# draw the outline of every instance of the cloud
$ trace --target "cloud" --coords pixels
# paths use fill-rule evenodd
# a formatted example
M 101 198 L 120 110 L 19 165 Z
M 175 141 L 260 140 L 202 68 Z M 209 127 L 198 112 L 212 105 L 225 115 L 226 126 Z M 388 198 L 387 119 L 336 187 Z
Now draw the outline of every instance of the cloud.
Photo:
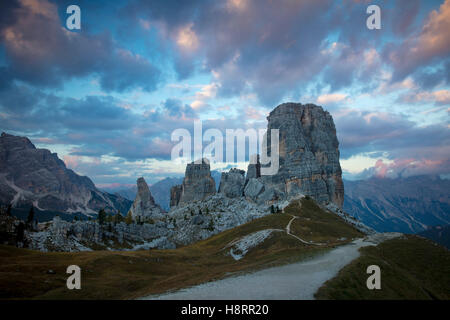
M 333 104 L 344 101 L 347 99 L 348 99 L 348 95 L 344 94 L 336 93 L 332 93 L 334 94 L 326 94 L 320 95 L 317 99 L 317 103 L 320 104 Z
M 167 98 L 162 104 L 164 108 L 168 111 L 170 117 L 171 116 L 181 117 L 188 118 L 192 118 L 192 119 L 197 117 L 195 112 L 191 106 L 187 104 L 183 104 L 183 102 L 179 99 Z
M 450 160 L 446 159 L 440 160 L 422 159 L 424 160 L 408 159 L 396 159 L 388 163 L 385 162 L 381 159 L 379 159 L 374 166 L 363 171 L 359 176 L 361 178 L 368 178 L 373 176 L 381 178 L 406 178 L 411 176 L 424 175 L 436 175 L 450 172 Z
M 147 91 L 153 91 L 161 80 L 161 71 L 145 58 L 117 45 L 110 34 L 105 32 L 93 35 L 84 30 L 80 32 L 71 32 L 64 28 L 59 18 L 56 4 L 46 1 L 20 0 L 15 7 L 9 7 L 7 13 L 10 17 L 7 23 L 0 24 L 0 38 L 3 44 L 8 62 L 8 72 L 14 76 L 13 78 L 38 86 L 56 87 L 62 85 L 64 80 L 83 77 L 93 74 L 98 75 L 102 89 L 106 91 L 122 91 L 139 87 Z
M 410 120 L 405 116 L 382 112 L 374 112 L 355 110 L 347 110 L 347 112 L 342 112 L 334 115 L 338 137 L 340 144 L 341 158 L 346 159 L 362 153 L 379 152 L 387 152 L 389 159 L 396 159 L 437 160 L 442 161 L 447 159 L 450 152 L 450 129 L 446 123 L 435 124 L 423 126 Z
M 386 48 L 385 55 L 394 68 L 394 73 L 393 80 L 396 81 L 404 79 L 408 75 L 412 73 L 417 69 L 434 61 L 439 58 L 447 58 L 450 53 L 450 0 L 445 0 L 438 10 L 434 10 L 430 13 L 422 27 L 421 31 L 417 34 L 413 34 L 408 37 L 398 45 L 394 44 Z
M 182 28 L 177 32 L 176 41 L 177 45 L 183 50 L 190 51 L 194 51 L 198 48 L 199 44 L 199 41 L 196 34 L 195 33 L 192 29 L 192 24 L 190 24 Z
M 399 97 L 399 101 L 406 103 L 433 103 L 437 105 L 446 105 L 446 106 L 450 105 L 450 90 L 439 90 L 430 92 L 426 91 L 413 92 L 409 92 Z

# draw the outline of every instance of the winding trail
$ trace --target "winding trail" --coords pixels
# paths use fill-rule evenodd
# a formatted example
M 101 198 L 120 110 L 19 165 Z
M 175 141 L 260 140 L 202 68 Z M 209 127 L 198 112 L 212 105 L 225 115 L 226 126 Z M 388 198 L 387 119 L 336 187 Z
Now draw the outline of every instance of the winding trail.
M 376 244 L 402 235 L 398 233 L 371 234 L 363 239 L 358 239 L 349 244 L 334 249 L 314 258 L 296 263 L 267 269 L 244 275 L 234 276 L 220 280 L 206 283 L 174 292 L 158 295 L 148 296 L 140 299 L 183 300 L 242 300 L 246 299 L 255 300 L 261 300 L 265 299 L 272 300 L 284 299 L 289 300 L 308 299 L 314 299 L 314 293 L 328 280 L 334 277 L 341 269 L 359 256 L 359 248 Z
M 290 215 L 292 216 L 292 219 L 291 219 L 286 227 L 286 233 L 291 236 L 297 239 L 303 243 L 309 245 L 325 245 L 321 243 L 317 243 L 310 241 L 308 241 L 304 240 L 297 236 L 291 233 L 290 232 L 290 228 L 291 224 L 294 220 L 298 218 L 297 216 Z

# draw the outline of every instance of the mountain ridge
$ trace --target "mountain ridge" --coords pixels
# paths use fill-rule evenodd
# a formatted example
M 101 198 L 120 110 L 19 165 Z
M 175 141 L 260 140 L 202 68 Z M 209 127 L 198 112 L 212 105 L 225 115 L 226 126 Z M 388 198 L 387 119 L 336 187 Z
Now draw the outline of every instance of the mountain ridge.
M 429 226 L 450 224 L 450 196 L 448 192 L 450 188 L 450 180 L 442 179 L 438 176 L 423 175 L 404 178 L 381 178 L 375 177 L 365 180 L 350 181 L 344 179 L 345 191 L 344 210 L 371 227 L 380 232 L 392 232 L 417 233 L 423 231 Z
M 46 149 L 36 148 L 28 138 L 11 135 L 3 132 L 0 137 L 0 203 L 4 205 L 11 204 L 14 208 L 21 209 L 33 206 L 40 211 L 47 212 L 59 212 L 67 214 L 80 214 L 89 215 L 96 214 L 101 208 L 110 213 L 127 212 L 132 202 L 120 196 L 99 191 L 89 177 L 76 174 L 73 170 L 67 168 L 64 162 L 55 154 Z

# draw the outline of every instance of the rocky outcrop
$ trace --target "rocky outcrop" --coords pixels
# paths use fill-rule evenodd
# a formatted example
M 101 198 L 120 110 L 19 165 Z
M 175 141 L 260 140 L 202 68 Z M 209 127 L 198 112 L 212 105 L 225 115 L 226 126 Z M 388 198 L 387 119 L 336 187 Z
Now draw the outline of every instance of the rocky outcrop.
M 28 244 L 27 248 L 43 251 L 88 251 L 100 248 L 115 250 L 132 250 L 156 248 L 165 249 L 174 249 L 176 245 L 167 238 L 169 231 L 164 223 L 160 221 L 150 224 L 127 224 L 123 222 L 117 223 L 108 223 L 101 225 L 96 222 L 90 221 L 67 222 L 55 216 L 52 222 L 46 223 L 39 232 L 26 232 L 25 236 Z
M 32 204 L 41 211 L 53 212 L 94 214 L 104 208 L 106 212 L 117 213 L 116 211 L 127 212 L 132 202 L 119 196 L 99 191 L 88 177 L 80 176 L 65 166 L 64 162 L 59 159 L 57 154 L 45 149 L 38 149 L 26 138 L 2 133 L 0 137 L 0 204 L 11 204 L 17 208 L 29 208 Z
M 144 178 L 140 177 L 137 181 L 137 194 L 135 199 L 130 209 L 131 214 L 134 220 L 139 221 L 144 221 L 148 218 L 161 218 L 164 211 L 162 210 L 160 206 L 156 204 L 148 186 Z
M 243 195 L 245 183 L 245 171 L 233 168 L 228 172 L 223 172 L 221 176 L 220 184 L 218 193 L 221 193 L 230 198 L 242 197 Z
M 211 236 L 271 213 L 269 208 L 260 206 L 248 201 L 244 197 L 230 198 L 221 193 L 216 194 L 208 197 L 204 200 L 187 203 L 182 206 L 172 208 L 168 221 L 172 223 L 175 229 L 168 239 L 179 245 L 184 245 L 211 237 Z
M 268 133 L 272 129 L 279 129 L 279 170 L 275 175 L 261 177 L 266 186 L 270 186 L 286 197 L 301 193 L 311 196 L 321 203 L 332 202 L 342 208 L 344 197 L 344 189 L 341 174 L 342 173 L 339 161 L 339 152 L 335 126 L 331 115 L 321 107 L 312 104 L 284 103 L 273 110 L 268 117 Z M 270 155 L 270 135 L 268 135 L 268 151 Z
M 196 161 L 191 163 L 186 166 L 185 177 L 181 186 L 181 195 L 178 189 L 171 188 L 174 192 L 174 198 L 171 198 L 171 203 L 179 205 L 195 201 L 203 200 L 207 197 L 216 193 L 216 187 L 215 182 L 211 175 L 209 162 L 205 157 L 200 161 Z
M 265 187 L 263 183 L 258 179 L 254 178 L 251 178 L 248 182 L 245 187 L 244 194 L 246 198 L 251 200 L 256 201 L 258 196 L 263 192 Z

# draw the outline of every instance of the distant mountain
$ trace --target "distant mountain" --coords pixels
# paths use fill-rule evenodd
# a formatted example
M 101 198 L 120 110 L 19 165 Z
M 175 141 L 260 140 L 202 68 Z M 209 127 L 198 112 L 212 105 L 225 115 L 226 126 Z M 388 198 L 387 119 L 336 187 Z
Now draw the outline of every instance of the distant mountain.
M 450 249 L 450 225 L 445 225 L 447 226 L 439 226 L 431 227 L 424 231 L 419 233 L 419 235 L 429 239 Z
M 170 205 L 170 189 L 175 185 L 181 184 L 183 179 L 181 176 L 176 178 L 165 178 L 150 186 L 150 190 L 157 204 L 159 204 L 164 210 L 168 211 L 170 208 L 169 203 Z
M 413 177 L 393 179 L 387 178 L 371 178 L 367 180 L 353 181 L 344 181 L 345 193 L 344 210 L 357 218 L 367 225 L 380 232 L 393 231 L 408 233 L 417 233 L 425 230 L 428 226 L 445 225 L 450 224 L 450 180 L 444 180 L 437 176 L 417 176 Z
M 59 159 L 56 153 L 52 153 L 46 149 L 38 149 L 25 137 L 20 137 L 2 133 L 0 137 L 0 205 L 12 204 L 14 209 L 22 213 L 33 205 L 38 211 L 37 219 L 47 219 L 58 213 L 64 216 L 68 214 L 96 214 L 102 207 L 108 212 L 127 212 L 132 202 L 120 196 L 99 191 L 88 177 L 81 176 L 66 167 L 63 161 Z
M 118 191 L 114 191 L 114 194 L 121 196 L 127 199 L 132 201 L 135 199 L 137 192 L 137 185 L 136 185 L 129 188 L 121 189 L 116 190 Z
M 216 170 L 212 170 L 211 173 L 212 178 L 215 180 L 216 187 L 216 191 L 218 191 L 220 183 L 222 172 Z

